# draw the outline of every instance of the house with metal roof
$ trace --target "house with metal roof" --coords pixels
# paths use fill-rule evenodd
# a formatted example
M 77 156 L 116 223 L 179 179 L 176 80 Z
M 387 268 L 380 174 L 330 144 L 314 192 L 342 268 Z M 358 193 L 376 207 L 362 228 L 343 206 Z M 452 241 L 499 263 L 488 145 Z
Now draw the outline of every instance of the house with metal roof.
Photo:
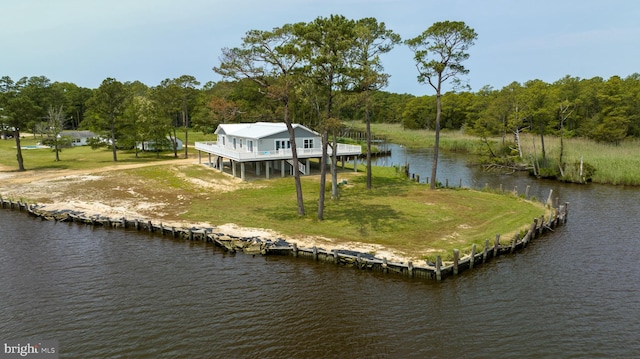
M 262 176 L 263 169 L 266 178 L 270 177 L 272 171 L 280 171 L 282 178 L 287 174 L 292 174 L 295 168 L 305 175 L 310 174 L 311 164 L 311 159 L 320 159 L 322 155 L 322 147 L 320 134 L 300 124 L 293 124 L 298 160 L 298 164 L 294 164 L 292 159 L 291 140 L 285 123 L 255 122 L 257 123 L 220 124 L 215 132 L 217 138 L 217 142 L 195 142 L 195 148 L 198 152 L 199 163 L 202 163 L 202 152 L 209 156 L 209 165 L 223 171 L 226 162 L 228 162 L 233 176 L 237 176 L 237 167 L 240 167 L 240 177 L 245 180 L 247 167 L 255 171 L 256 176 Z M 336 154 L 344 163 L 345 158 L 354 160 L 354 169 L 358 157 L 362 152 L 361 146 L 342 144 L 338 144 Z M 329 147 L 329 156 L 333 152 Z
M 71 146 L 83 146 L 88 145 L 88 140 L 92 138 L 96 138 L 97 136 L 96 134 L 90 131 L 85 131 L 76 130 L 72 131 L 64 131 L 58 135 L 59 138 L 64 137 L 70 138 Z

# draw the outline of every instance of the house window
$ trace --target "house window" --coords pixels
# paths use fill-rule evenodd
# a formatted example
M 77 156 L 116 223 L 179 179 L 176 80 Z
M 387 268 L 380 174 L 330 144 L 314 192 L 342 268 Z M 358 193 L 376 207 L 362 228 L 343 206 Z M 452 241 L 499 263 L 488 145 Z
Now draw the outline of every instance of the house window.
M 310 149 L 314 147 L 313 144 L 313 139 L 304 139 L 304 148 L 306 149 Z
M 224 146 L 226 143 L 225 138 L 226 140 L 225 136 L 221 136 L 222 145 Z
M 288 141 L 282 140 L 276 140 L 276 151 L 282 149 L 290 149 L 291 147 L 291 142 L 287 140 Z
M 233 147 L 235 150 L 237 146 L 235 145 L 237 145 L 236 140 L 236 138 L 233 138 Z
M 247 151 L 249 152 L 253 152 L 253 142 L 252 140 L 248 140 L 247 143 Z

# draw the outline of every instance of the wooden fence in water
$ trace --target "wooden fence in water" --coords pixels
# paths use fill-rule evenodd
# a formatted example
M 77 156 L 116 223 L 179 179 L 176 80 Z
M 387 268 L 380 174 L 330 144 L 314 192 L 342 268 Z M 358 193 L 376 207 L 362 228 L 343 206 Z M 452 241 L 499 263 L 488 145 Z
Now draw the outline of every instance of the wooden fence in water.
M 318 247 L 302 248 L 281 238 L 241 237 L 215 232 L 215 228 L 177 228 L 146 220 L 120 218 L 116 219 L 99 216 L 87 216 L 83 213 L 67 210 L 47 211 L 37 205 L 5 200 L 0 195 L 0 207 L 26 212 L 30 215 L 43 219 L 111 228 L 129 228 L 179 239 L 212 243 L 230 252 L 243 252 L 248 254 L 277 255 L 285 255 L 317 261 L 331 262 L 337 265 L 387 273 L 393 273 L 415 278 L 425 278 L 439 281 L 447 277 L 455 276 L 464 271 L 469 270 L 501 255 L 511 254 L 524 248 L 533 240 L 553 231 L 567 222 L 568 202 L 557 206 L 549 217 L 535 218 L 524 236 L 519 233 L 512 238 L 505 241 L 501 239 L 499 234 L 492 240 L 487 239 L 480 251 L 474 243 L 469 254 L 462 255 L 457 249 L 452 252 L 452 260 L 444 263 L 439 255 L 434 262 L 420 261 L 423 263 L 403 262 L 392 262 L 384 258 L 379 258 L 367 253 L 361 253 L 348 250 L 326 250 Z

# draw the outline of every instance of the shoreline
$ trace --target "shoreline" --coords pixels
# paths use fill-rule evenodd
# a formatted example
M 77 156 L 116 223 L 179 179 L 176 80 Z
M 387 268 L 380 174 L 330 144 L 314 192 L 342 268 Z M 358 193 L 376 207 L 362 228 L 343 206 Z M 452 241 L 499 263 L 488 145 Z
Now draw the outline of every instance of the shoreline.
M 474 262 L 483 262 L 500 254 L 509 253 L 526 245 L 530 238 L 504 238 L 502 246 L 498 235 L 491 248 L 488 240 L 481 246 L 484 252 L 478 253 L 474 244 L 472 251 L 461 256 L 454 250 L 453 259 L 443 263 L 440 256 L 428 262 L 417 255 L 392 250 L 382 245 L 340 240 L 319 236 L 309 236 L 289 237 L 268 228 L 243 227 L 233 223 L 214 224 L 207 222 L 197 222 L 182 219 L 183 209 L 189 200 L 181 195 L 169 197 L 161 190 L 151 189 L 141 180 L 120 180 L 118 171 L 167 163 L 173 165 L 167 170 L 179 172 L 182 167 L 197 164 L 193 159 L 174 159 L 169 161 L 115 165 L 89 170 L 40 170 L 23 172 L 7 171 L 0 166 L 0 200 L 3 208 L 15 206 L 41 218 L 59 221 L 71 221 L 85 224 L 142 229 L 152 232 L 159 231 L 164 235 L 170 230 L 187 239 L 200 238 L 215 243 L 227 250 L 267 254 L 277 253 L 305 257 L 368 269 L 378 269 L 432 278 L 440 277 L 436 271 L 451 272 L 473 267 Z M 212 178 L 205 180 L 181 175 L 180 179 L 204 191 L 228 192 L 261 185 L 226 176 Z M 563 217 L 566 222 L 566 203 L 563 210 L 555 209 L 555 218 L 541 219 L 539 224 L 532 225 L 527 236 L 534 237 L 536 233 L 556 225 Z
M 82 184 L 94 183 L 109 177 L 112 171 L 158 165 L 165 163 L 178 166 L 198 163 L 193 159 L 174 159 L 167 161 L 109 166 L 90 170 L 49 170 L 20 172 L 16 171 L 8 171 L 0 166 L 0 199 L 12 199 L 12 201 L 37 203 L 38 209 L 52 214 L 68 212 L 76 213 L 88 218 L 110 218 L 116 221 L 122 218 L 136 218 L 140 221 L 161 224 L 168 227 L 185 228 L 212 228 L 221 233 L 236 237 L 259 237 L 271 240 L 283 239 L 302 248 L 323 248 L 330 251 L 339 250 L 358 252 L 369 255 L 373 253 L 378 257 L 401 263 L 420 260 L 404 253 L 397 253 L 378 245 L 356 242 L 343 242 L 336 245 L 330 237 L 302 237 L 292 238 L 267 228 L 245 227 L 232 223 L 215 224 L 207 222 L 197 222 L 170 218 L 168 207 L 172 204 L 137 195 L 140 189 L 134 187 L 117 189 L 132 194 L 132 199 L 115 201 L 107 198 L 93 197 L 89 194 L 73 193 L 75 187 Z M 250 185 L 238 179 L 229 177 L 225 179 L 206 183 L 194 180 L 193 184 L 203 188 L 226 192 L 230 192 L 240 187 Z
M 94 226 L 98 225 L 114 228 L 134 228 L 138 231 L 146 231 L 191 241 L 200 241 L 214 244 L 229 252 L 241 251 L 246 254 L 281 255 L 311 258 L 316 261 L 330 262 L 347 267 L 398 274 L 410 277 L 433 279 L 440 281 L 447 277 L 459 275 L 463 271 L 469 270 L 501 255 L 512 254 L 526 247 L 531 240 L 553 231 L 557 227 L 567 223 L 568 203 L 559 206 L 549 218 L 535 219 L 526 234 L 521 237 L 518 233 L 506 246 L 500 245 L 500 235 L 496 235 L 494 244 L 490 248 L 488 238 L 481 251 L 476 251 L 475 243 L 470 254 L 461 258 L 458 250 L 454 250 L 452 263 L 444 264 L 439 254 L 434 264 L 424 261 L 426 265 L 414 265 L 412 260 L 396 262 L 386 257 L 380 258 L 356 249 L 326 249 L 315 245 L 311 248 L 299 247 L 298 242 L 290 242 L 281 237 L 273 238 L 273 232 L 267 230 L 238 227 L 232 224 L 216 227 L 182 227 L 168 226 L 138 219 L 128 220 L 124 217 L 120 218 L 113 218 L 101 216 L 87 216 L 83 213 L 70 210 L 46 210 L 44 206 L 11 201 L 0 198 L 0 208 L 21 211 L 25 210 L 28 214 L 46 220 L 71 222 Z M 233 234 L 218 231 L 228 229 L 241 231 Z M 261 237 L 264 233 L 268 234 L 267 238 Z M 244 232 L 245 236 L 239 236 L 240 232 Z

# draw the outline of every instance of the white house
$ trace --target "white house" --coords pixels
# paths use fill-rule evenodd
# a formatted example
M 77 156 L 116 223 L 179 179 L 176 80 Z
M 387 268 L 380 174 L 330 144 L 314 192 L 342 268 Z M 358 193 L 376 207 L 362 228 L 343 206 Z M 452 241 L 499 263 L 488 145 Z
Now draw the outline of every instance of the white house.
M 291 173 L 296 166 L 302 174 L 310 174 L 310 159 L 322 157 L 321 139 L 320 134 L 300 124 L 293 124 L 297 152 L 299 163 L 294 167 L 292 159 L 291 140 L 285 123 L 279 123 L 257 122 L 258 123 L 220 124 L 214 133 L 218 135 L 217 142 L 195 142 L 195 148 L 198 152 L 199 159 L 201 163 L 201 152 L 207 153 L 209 157 L 209 164 L 223 171 L 225 159 L 229 160 L 232 173 L 236 177 L 236 167 L 240 164 L 240 178 L 245 179 L 246 164 L 254 168 L 257 176 L 261 175 L 262 168 L 264 169 L 266 178 L 269 178 L 271 170 L 280 170 L 283 177 L 287 173 Z M 336 154 L 344 161 L 345 157 L 354 158 L 354 164 L 358 157 L 362 153 L 361 146 L 342 144 L 338 144 Z
M 71 146 L 83 146 L 88 145 L 88 140 L 96 137 L 96 134 L 90 131 L 64 131 L 57 136 L 59 137 L 66 137 L 70 138 L 71 142 Z
M 156 141 L 144 141 L 136 145 L 139 150 L 150 151 L 156 151 Z M 161 143 L 158 149 L 161 151 L 164 150 L 173 150 L 172 141 L 172 137 L 166 136 L 166 143 Z M 181 151 L 183 148 L 183 142 L 179 138 L 175 138 L 176 148 L 177 151 Z

